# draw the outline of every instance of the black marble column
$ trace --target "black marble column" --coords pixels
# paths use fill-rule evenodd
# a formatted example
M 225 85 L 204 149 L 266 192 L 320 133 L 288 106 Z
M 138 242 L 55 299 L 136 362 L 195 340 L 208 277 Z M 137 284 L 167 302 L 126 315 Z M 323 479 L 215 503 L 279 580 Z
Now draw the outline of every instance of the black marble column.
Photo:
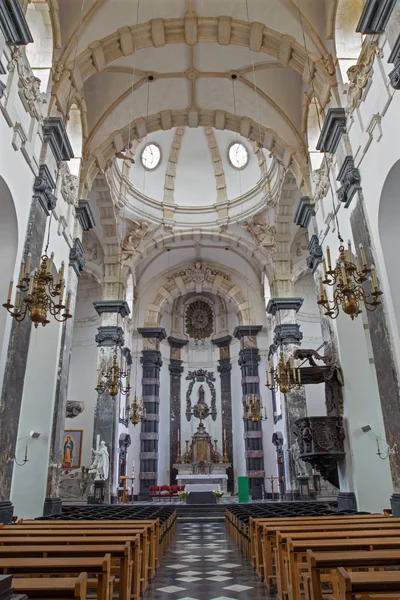
M 57 383 L 53 413 L 53 418 L 49 452 L 49 462 L 46 495 L 43 514 L 47 516 L 61 513 L 62 507 L 62 502 L 59 496 L 59 487 L 63 456 L 62 443 L 66 411 L 70 365 L 73 337 L 74 319 L 69 319 L 63 326 L 57 378 Z M 79 239 L 77 237 L 70 252 L 70 256 L 68 276 L 67 293 L 71 293 L 72 297 L 71 312 L 74 316 L 75 311 L 79 277 L 86 263 L 83 259 L 84 249 Z
M 7 456 L 15 453 L 24 383 L 32 327 L 32 323 L 28 317 L 20 323 L 13 321 L 11 328 L 0 403 L 0 463 L 2 467 L 0 471 L 0 522 L 9 522 L 12 516 L 13 508 L 9 499 L 14 461 L 7 461 Z M 56 198 L 53 193 L 55 186 L 55 175 L 46 164 L 42 164 L 33 185 L 33 193 L 23 251 L 23 257 L 25 261 L 29 252 L 31 256 L 31 269 L 39 268 L 43 249 L 47 218 L 56 205 Z M 50 127 L 46 133 L 41 155 L 41 159 L 57 164 L 62 160 L 69 160 L 73 155 L 64 126 L 60 118 L 54 118 L 57 123 L 57 136 L 54 128 Z
M 181 354 L 181 350 L 189 341 L 169 336 L 168 341 L 170 345 L 170 362 L 169 366 L 170 378 L 170 485 L 176 485 L 176 479 L 177 471 L 172 467 L 176 463 L 178 452 L 178 431 L 180 434 L 181 420 L 181 376 L 184 370 L 182 365 Z
M 222 435 L 226 434 L 226 451 L 231 465 L 227 470 L 228 481 L 227 482 L 227 491 L 234 494 L 233 447 L 232 414 L 231 379 L 231 372 L 232 368 L 230 356 L 230 348 L 231 336 L 225 336 L 225 337 L 213 340 L 213 344 L 217 345 L 220 353 L 219 364 L 217 368 L 220 374 L 221 384 L 221 407 Z
M 242 379 L 242 401 L 244 406 L 247 395 L 253 395 L 260 396 L 260 389 L 258 365 L 260 361 L 260 357 L 256 339 L 257 334 L 261 331 L 262 326 L 236 326 L 233 336 L 239 338 L 241 345 L 241 349 L 239 353 L 239 365 L 241 369 Z M 262 488 L 265 476 L 262 423 L 254 423 L 251 421 L 244 421 L 244 431 L 246 464 L 247 474 L 249 478 L 249 489 L 253 500 L 262 498 Z
M 140 438 L 141 442 L 140 451 L 140 479 L 139 500 L 148 500 L 150 486 L 157 485 L 158 475 L 158 460 L 159 456 L 158 452 L 159 432 L 159 404 L 160 370 L 163 364 L 159 347 L 160 341 L 166 338 L 166 333 L 163 328 L 155 327 L 150 328 L 139 328 L 138 330 L 144 339 L 144 346 L 142 354 L 141 361 L 143 367 L 142 390 L 143 401 L 146 409 L 146 420 L 142 421 Z

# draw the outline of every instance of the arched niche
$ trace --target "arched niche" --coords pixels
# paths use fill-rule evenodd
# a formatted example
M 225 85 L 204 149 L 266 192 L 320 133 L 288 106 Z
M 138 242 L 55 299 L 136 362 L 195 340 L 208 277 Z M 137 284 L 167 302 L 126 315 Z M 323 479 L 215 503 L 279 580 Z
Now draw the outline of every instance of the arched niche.
M 347 70 L 356 63 L 360 53 L 363 39 L 362 34 L 355 32 L 364 6 L 364 0 L 339 0 L 337 7 L 335 30 L 335 40 L 336 54 L 344 84 L 348 82 Z
M 41 91 L 46 94 L 49 84 L 53 59 L 53 50 L 54 46 L 52 25 L 49 5 L 47 1 L 37 1 L 33 0 L 28 5 L 26 15 L 26 19 L 33 38 L 34 42 L 26 46 L 26 54 L 34 74 L 37 77 L 41 80 Z
M 400 253 L 400 239 L 399 234 L 400 212 L 400 160 L 398 160 L 391 169 L 385 181 L 382 191 L 379 208 L 379 233 L 383 254 L 395 316 L 398 336 L 400 332 L 400 283 L 398 279 L 398 257 Z
M 68 163 L 71 173 L 79 177 L 82 154 L 83 139 L 82 124 L 82 120 L 80 108 L 74 103 L 73 103 L 70 108 L 68 116 L 68 120 L 66 129 L 67 131 L 68 137 L 72 147 L 74 156 Z
M 8 293 L 9 282 L 13 279 L 18 247 L 18 225 L 14 202 L 12 195 L 4 179 L 0 176 L 0 248 L 2 264 L 1 268 L 0 289 L 0 305 L 6 302 Z M 5 309 L 1 307 L 0 314 L 0 348 L 2 346 L 7 318 L 11 319 Z M 15 296 L 15 286 L 13 293 Z

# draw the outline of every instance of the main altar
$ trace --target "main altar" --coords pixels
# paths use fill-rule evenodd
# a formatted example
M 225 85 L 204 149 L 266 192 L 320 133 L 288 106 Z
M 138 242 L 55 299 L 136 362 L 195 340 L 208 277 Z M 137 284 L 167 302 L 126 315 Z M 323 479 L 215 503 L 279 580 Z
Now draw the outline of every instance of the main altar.
M 217 489 L 227 492 L 227 470 L 230 466 L 226 452 L 226 436 L 224 431 L 222 453 L 218 452 L 218 441 L 213 439 L 206 430 L 203 420 L 209 415 L 209 409 L 204 399 L 204 391 L 201 386 L 199 392 L 199 400 L 193 408 L 193 415 L 200 419 L 198 427 L 191 440 L 186 440 L 186 450 L 182 456 L 180 452 L 180 443 L 178 443 L 178 452 L 177 461 L 173 466 L 178 472 L 176 479 L 177 485 L 185 485 L 186 489 L 190 492 L 187 503 L 209 503 L 216 502 L 212 492 Z

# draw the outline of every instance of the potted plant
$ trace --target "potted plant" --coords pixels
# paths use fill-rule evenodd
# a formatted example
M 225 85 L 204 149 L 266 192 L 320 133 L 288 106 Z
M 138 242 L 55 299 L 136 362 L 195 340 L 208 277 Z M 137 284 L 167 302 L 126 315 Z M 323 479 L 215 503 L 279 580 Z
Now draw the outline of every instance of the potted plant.
M 224 494 L 225 493 L 221 490 L 219 489 L 215 489 L 217 490 L 213 490 L 213 494 L 216 499 L 216 502 L 219 503 L 221 498 Z
M 184 503 L 185 502 L 187 497 L 189 496 L 190 492 L 186 490 L 182 490 L 178 492 L 178 495 L 182 503 Z

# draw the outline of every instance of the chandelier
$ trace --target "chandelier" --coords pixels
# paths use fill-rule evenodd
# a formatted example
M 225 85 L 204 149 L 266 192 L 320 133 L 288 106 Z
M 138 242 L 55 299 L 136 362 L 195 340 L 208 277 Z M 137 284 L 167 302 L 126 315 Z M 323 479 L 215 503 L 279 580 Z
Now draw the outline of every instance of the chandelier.
M 30 273 L 31 256 L 29 252 L 26 263 L 21 261 L 19 282 L 16 286 L 16 292 L 14 304 L 11 303 L 13 288 L 13 280 L 9 285 L 7 302 L 2 305 L 17 322 L 22 322 L 28 314 L 36 329 L 41 322 L 43 327 L 50 323 L 48 319 L 48 313 L 59 322 L 63 322 L 72 317 L 70 313 L 71 293 L 67 294 L 66 306 L 63 302 L 65 288 L 64 271 L 64 262 L 62 262 L 56 281 L 51 273 L 53 263 L 54 253 L 49 257 L 45 253 L 41 258 L 40 268 Z
M 134 427 L 141 421 L 146 421 L 146 409 L 144 405 L 143 397 L 139 402 L 137 398 L 136 393 L 132 404 L 128 406 L 127 413 L 127 417 Z
M 293 390 L 302 387 L 300 369 L 295 367 L 293 357 L 285 359 L 282 351 L 276 368 L 274 366 L 272 357 L 270 361 L 270 369 L 266 373 L 266 386 L 272 391 L 276 393 L 279 389 L 281 393 L 285 394 Z
M 361 257 L 362 267 L 357 255 L 353 263 L 351 244 L 349 240 L 348 245 L 347 257 L 343 244 L 339 248 L 339 256 L 335 268 L 332 270 L 330 250 L 327 246 L 327 266 L 325 258 L 323 262 L 324 280 L 320 279 L 320 297 L 317 303 L 325 309 L 325 315 L 333 319 L 338 317 L 341 305 L 343 312 L 350 316 L 352 320 L 362 312 L 360 303 L 363 303 L 368 311 L 373 312 L 381 303 L 379 296 L 383 295 L 379 289 L 374 264 L 369 269 L 363 245 L 359 245 Z M 335 286 L 333 294 L 333 300 L 329 302 L 324 285 Z M 361 285 L 368 280 L 372 291 L 368 294 L 363 285 Z
M 266 409 L 262 403 L 261 396 L 257 394 L 247 394 L 245 398 L 243 414 L 243 421 L 250 421 L 254 423 L 258 423 L 262 421 L 266 421 L 268 417 L 267 416 Z
M 128 395 L 131 389 L 130 384 L 130 374 L 127 370 L 125 361 L 123 361 L 122 369 L 118 364 L 117 351 L 115 350 L 114 355 L 107 364 L 103 361 L 99 370 L 97 384 L 95 389 L 98 393 L 102 394 L 106 392 L 112 397 L 116 397 L 119 392 L 124 395 Z M 124 385 L 123 381 L 126 377 L 126 384 Z

